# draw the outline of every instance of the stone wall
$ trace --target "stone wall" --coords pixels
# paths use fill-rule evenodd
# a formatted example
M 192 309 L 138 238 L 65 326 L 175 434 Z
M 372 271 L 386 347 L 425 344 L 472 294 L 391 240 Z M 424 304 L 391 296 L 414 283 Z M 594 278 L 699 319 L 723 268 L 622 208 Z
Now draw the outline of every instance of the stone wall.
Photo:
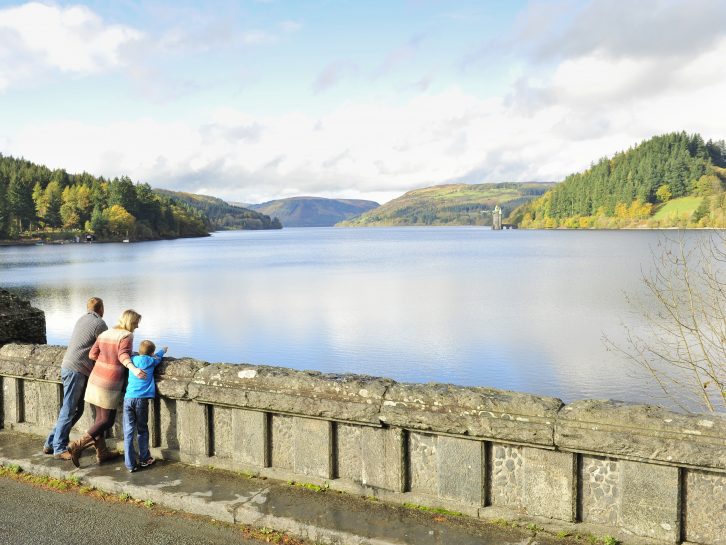
M 684 542 L 726 545 L 726 416 L 686 416 L 650 406 L 608 401 L 580 401 L 565 405 L 558 399 L 492 389 L 435 384 L 403 384 L 387 379 L 356 375 L 331 375 L 265 366 L 213 364 L 186 358 L 166 358 L 157 371 L 158 397 L 149 416 L 154 456 L 284 479 L 329 486 L 333 489 L 379 497 L 385 500 L 445 508 L 484 518 L 511 516 L 599 526 L 603 533 L 634 535 L 672 543 Z M 53 426 L 60 404 L 59 368 L 65 348 L 55 346 L 10 344 L 0 348 L 0 379 L 2 383 L 2 423 L 5 428 L 43 435 Z M 91 423 L 88 410 L 75 431 L 82 432 Z M 118 424 L 111 435 L 121 438 Z
M 33 307 L 27 302 L 11 294 L 7 291 L 0 289 L 0 345 L 10 342 L 46 343 L 46 326 L 44 312 Z

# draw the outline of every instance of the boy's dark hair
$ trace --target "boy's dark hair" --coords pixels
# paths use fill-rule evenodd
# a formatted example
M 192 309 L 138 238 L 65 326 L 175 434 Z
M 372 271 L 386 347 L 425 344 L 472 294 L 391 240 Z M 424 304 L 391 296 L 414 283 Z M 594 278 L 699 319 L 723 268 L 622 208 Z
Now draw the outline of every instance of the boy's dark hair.
M 155 350 L 155 345 L 152 341 L 148 340 L 143 340 L 139 346 L 139 354 L 144 355 L 153 355 Z

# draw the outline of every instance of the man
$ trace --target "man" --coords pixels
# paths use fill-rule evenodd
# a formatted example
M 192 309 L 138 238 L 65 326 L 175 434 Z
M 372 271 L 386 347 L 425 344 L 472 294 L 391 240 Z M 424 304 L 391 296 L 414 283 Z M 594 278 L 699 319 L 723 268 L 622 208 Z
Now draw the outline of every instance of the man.
M 89 352 L 99 335 L 108 329 L 103 319 L 104 309 L 103 301 L 99 298 L 93 297 L 87 301 L 87 313 L 76 322 L 70 341 L 61 366 L 61 377 L 63 384 L 63 401 L 55 428 L 51 432 L 44 445 L 43 452 L 47 454 L 53 454 L 55 459 L 66 460 L 71 460 L 71 456 L 67 449 L 71 429 L 84 413 L 84 396 L 88 379 L 95 362 L 89 358 Z

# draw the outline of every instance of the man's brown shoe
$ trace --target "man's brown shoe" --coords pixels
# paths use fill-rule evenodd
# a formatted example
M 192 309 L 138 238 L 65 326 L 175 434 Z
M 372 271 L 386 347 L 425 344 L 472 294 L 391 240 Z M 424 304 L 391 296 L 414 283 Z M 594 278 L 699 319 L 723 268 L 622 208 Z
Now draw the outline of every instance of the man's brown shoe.
M 44 447 L 43 449 L 43 453 L 49 455 L 54 453 L 52 452 L 54 452 L 52 447 Z
M 71 454 L 67 451 L 62 452 L 62 453 L 54 455 L 54 459 L 71 461 L 73 459 L 72 458 Z

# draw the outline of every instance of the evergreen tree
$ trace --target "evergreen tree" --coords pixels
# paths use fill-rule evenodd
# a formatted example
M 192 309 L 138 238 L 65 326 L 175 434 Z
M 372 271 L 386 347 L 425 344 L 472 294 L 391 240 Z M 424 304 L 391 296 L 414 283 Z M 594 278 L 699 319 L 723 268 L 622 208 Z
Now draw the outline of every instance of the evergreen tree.
M 32 190 L 29 185 L 23 182 L 18 175 L 11 179 L 7 193 L 8 211 L 19 232 L 23 230 L 23 225 L 29 227 L 35 219 L 35 208 L 32 196 Z

